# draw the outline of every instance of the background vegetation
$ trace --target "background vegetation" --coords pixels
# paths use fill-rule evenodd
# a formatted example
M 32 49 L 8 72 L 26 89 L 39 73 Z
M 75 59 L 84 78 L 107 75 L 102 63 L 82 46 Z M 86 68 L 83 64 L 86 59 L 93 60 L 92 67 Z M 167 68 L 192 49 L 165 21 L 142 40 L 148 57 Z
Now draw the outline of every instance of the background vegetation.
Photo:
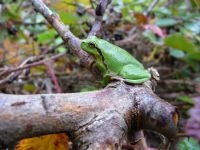
M 189 138 L 180 138 L 176 141 L 179 149 L 200 149 L 200 146 L 197 141 L 200 140 L 200 128 L 199 113 L 200 106 L 194 102 L 199 103 L 200 99 L 200 33 L 200 23 L 199 8 L 200 2 L 197 0 L 156 0 L 152 1 L 148 0 L 113 0 L 104 15 L 103 22 L 102 38 L 122 47 L 131 53 L 147 67 L 154 66 L 160 73 L 161 79 L 155 92 L 162 98 L 177 106 L 181 113 L 182 119 L 180 123 L 180 135 L 188 136 L 191 135 L 199 139 Z M 85 68 L 80 65 L 79 58 L 71 53 L 69 48 L 64 45 L 63 41 L 57 33 L 45 20 L 39 13 L 35 13 L 32 6 L 28 1 L 18 0 L 0 0 L 0 92 L 12 94 L 32 94 L 43 93 L 78 92 L 98 89 L 102 87 L 93 75 Z M 87 37 L 95 18 L 94 12 L 97 2 L 92 0 L 45 0 L 44 2 L 61 17 L 61 19 L 77 37 L 83 39 Z M 194 109 L 188 113 L 190 108 Z

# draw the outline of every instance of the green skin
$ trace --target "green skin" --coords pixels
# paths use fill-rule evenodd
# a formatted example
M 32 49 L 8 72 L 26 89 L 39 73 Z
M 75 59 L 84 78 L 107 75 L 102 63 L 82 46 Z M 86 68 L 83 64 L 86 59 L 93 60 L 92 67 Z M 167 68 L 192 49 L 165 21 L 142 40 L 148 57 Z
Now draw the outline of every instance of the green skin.
M 100 39 L 94 36 L 93 36 L 81 41 L 81 48 L 85 51 L 94 56 L 96 60 L 95 64 L 100 70 L 103 73 L 104 79 L 109 76 L 117 76 L 123 78 L 124 81 L 130 83 L 137 84 L 142 83 L 150 79 L 151 75 L 148 70 L 145 69 L 144 66 L 125 50 L 102 39 Z

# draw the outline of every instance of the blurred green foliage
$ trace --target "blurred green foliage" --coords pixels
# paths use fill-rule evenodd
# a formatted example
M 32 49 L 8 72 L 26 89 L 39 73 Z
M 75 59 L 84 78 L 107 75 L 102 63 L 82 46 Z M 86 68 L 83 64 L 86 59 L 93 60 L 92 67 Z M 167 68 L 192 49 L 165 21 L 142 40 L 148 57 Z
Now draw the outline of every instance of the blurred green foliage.
M 196 140 L 193 138 L 184 138 L 182 139 L 181 139 L 178 145 L 178 149 L 181 150 L 199 150 L 200 149 L 200 145 L 197 140 Z

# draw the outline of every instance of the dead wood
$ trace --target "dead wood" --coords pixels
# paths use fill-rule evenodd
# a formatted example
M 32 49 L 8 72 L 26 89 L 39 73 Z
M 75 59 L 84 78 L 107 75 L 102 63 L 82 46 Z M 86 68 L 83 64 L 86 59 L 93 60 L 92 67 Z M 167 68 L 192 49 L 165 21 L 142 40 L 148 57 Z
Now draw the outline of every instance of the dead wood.
M 83 149 L 104 149 L 108 148 L 113 149 L 119 149 L 124 144 L 128 143 L 130 135 L 134 133 L 134 131 L 141 129 L 150 129 L 161 133 L 170 139 L 176 135 L 177 128 L 177 124 L 179 117 L 176 108 L 167 102 L 161 99 L 157 96 L 149 89 L 143 86 L 132 86 L 120 83 L 117 87 L 109 87 L 98 91 L 78 93 L 58 94 L 19 95 L 0 94 L 0 141 L 1 145 L 8 146 L 23 138 L 25 138 L 47 134 L 65 132 L 69 135 L 74 144 L 74 148 Z

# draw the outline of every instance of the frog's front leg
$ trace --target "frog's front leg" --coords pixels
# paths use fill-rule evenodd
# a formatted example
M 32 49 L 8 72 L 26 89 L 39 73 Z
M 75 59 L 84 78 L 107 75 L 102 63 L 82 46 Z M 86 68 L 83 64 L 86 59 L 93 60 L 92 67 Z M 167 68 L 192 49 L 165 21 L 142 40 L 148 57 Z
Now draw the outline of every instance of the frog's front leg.
M 119 85 L 125 83 L 123 81 L 125 80 L 121 77 L 109 71 L 108 70 L 104 77 L 104 81 L 105 79 L 109 79 L 107 81 L 109 80 L 109 84 L 105 87 L 109 88 L 115 88 Z

